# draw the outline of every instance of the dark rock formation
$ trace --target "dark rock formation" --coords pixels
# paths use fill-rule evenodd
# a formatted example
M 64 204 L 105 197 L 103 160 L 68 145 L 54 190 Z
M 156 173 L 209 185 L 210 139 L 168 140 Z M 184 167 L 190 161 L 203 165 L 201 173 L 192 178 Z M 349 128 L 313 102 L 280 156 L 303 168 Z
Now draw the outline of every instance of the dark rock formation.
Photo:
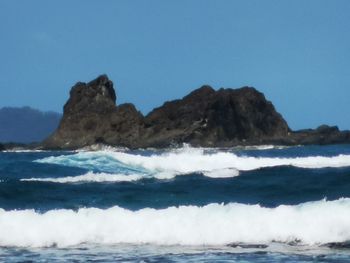
M 328 243 L 322 246 L 327 247 L 333 249 L 348 249 L 346 250 L 350 249 L 350 242 L 348 241 L 344 242 L 336 242 Z
M 103 75 L 88 83 L 79 82 L 73 86 L 70 92 L 70 97 L 64 107 L 64 112 L 63 117 L 59 126 L 55 133 L 47 139 L 44 143 L 45 148 L 51 148 L 72 149 L 97 143 L 101 143 L 131 147 L 139 137 L 139 130 L 143 121 L 143 117 L 132 104 L 126 104 L 116 107 L 116 95 L 114 90 L 112 81 L 110 81 L 106 75 Z
M 316 129 L 310 129 L 297 131 L 293 132 L 289 143 L 287 140 L 286 144 L 294 144 L 307 145 L 316 144 L 320 145 L 329 144 L 335 144 L 350 143 L 350 131 L 340 131 L 338 127 L 336 126 L 321 125 Z
M 165 103 L 162 107 L 157 108 L 144 118 L 147 129 L 147 137 L 152 138 L 152 144 L 157 145 L 165 145 L 170 142 L 177 143 L 181 143 L 185 142 L 193 145 L 204 146 L 228 146 L 250 142 L 259 144 L 267 139 L 274 139 L 283 137 L 288 135 L 289 127 L 280 114 L 276 112 L 273 105 L 265 99 L 264 95 L 253 88 L 245 87 L 238 89 L 221 89 L 217 91 L 208 86 L 203 86 L 188 95 L 182 99 Z
M 267 101 L 262 93 L 250 87 L 245 87 L 238 89 L 220 89 L 216 91 L 209 86 L 203 86 L 181 99 L 168 102 L 144 116 L 131 104 L 123 104 L 116 107 L 116 95 L 112 83 L 105 74 L 88 83 L 80 82 L 73 86 L 70 93 L 70 97 L 64 107 L 64 114 L 57 131 L 43 143 L 43 148 L 73 149 L 99 143 L 133 148 L 152 147 L 163 147 L 185 143 L 195 146 L 220 147 L 228 147 L 238 145 L 280 144 L 290 145 L 303 144 L 321 144 L 350 142 L 350 132 L 341 132 L 337 127 L 322 126 L 315 130 L 305 130 L 292 132 L 283 118 L 275 109 L 271 102 Z
M 8 143 L 4 143 L 0 144 L 0 151 L 11 150 L 9 151 L 22 150 L 35 150 L 41 147 L 39 143 L 28 143 L 30 144 L 20 143 L 10 142 Z

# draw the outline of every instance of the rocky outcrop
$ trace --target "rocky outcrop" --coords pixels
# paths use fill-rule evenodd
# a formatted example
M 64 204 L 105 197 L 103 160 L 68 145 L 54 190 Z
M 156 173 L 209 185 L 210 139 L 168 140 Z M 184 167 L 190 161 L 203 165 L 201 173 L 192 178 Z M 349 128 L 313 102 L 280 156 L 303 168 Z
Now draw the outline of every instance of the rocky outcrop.
M 106 75 L 103 75 L 88 83 L 79 82 L 73 86 L 70 92 L 70 98 L 64 106 L 64 113 L 62 119 L 58 128 L 52 136 L 43 142 L 44 148 L 73 149 L 97 143 L 103 143 L 131 147 L 139 137 L 139 130 L 143 123 L 143 115 L 131 104 L 124 104 L 116 107 L 116 96 L 112 81 L 110 81 Z
M 70 97 L 64 107 L 64 113 L 60 125 L 53 135 L 43 142 L 42 147 L 53 149 L 74 149 L 98 143 L 134 148 L 153 147 L 163 147 L 185 143 L 195 146 L 218 147 L 228 147 L 238 145 L 281 144 L 293 145 L 298 144 L 317 144 L 338 143 L 350 140 L 349 132 L 342 132 L 336 127 L 322 126 L 315 130 L 291 131 L 283 117 L 277 112 L 271 102 L 267 101 L 263 94 L 250 87 L 245 87 L 238 89 L 220 89 L 216 91 L 209 86 L 203 86 L 181 99 L 167 102 L 150 112 L 147 116 L 143 116 L 132 104 L 123 104 L 116 107 L 116 96 L 113 84 L 105 74 L 88 83 L 79 82 L 70 90 Z
M 293 132 L 289 143 L 287 140 L 286 144 L 290 144 L 309 145 L 316 144 L 320 145 L 331 144 L 335 144 L 350 143 L 350 131 L 340 131 L 338 127 L 336 126 L 321 125 L 316 129 L 310 129 L 297 131 Z
M 32 143 L 28 144 L 22 143 L 11 142 L 9 143 L 4 143 L 0 144 L 0 151 L 12 151 L 29 150 L 35 150 L 40 148 L 40 144 L 38 143 Z
M 208 86 L 203 86 L 188 95 L 182 99 L 169 102 L 154 110 L 144 118 L 147 129 L 147 137 L 152 138 L 152 144 L 159 145 L 165 145 L 169 142 L 178 143 L 188 143 L 198 146 L 230 146 L 239 144 L 252 143 L 258 144 L 267 139 L 275 139 L 287 136 L 290 130 L 287 124 L 280 114 L 277 113 L 272 103 L 266 100 L 263 94 L 253 88 L 245 87 L 238 89 L 221 89 L 217 91 Z

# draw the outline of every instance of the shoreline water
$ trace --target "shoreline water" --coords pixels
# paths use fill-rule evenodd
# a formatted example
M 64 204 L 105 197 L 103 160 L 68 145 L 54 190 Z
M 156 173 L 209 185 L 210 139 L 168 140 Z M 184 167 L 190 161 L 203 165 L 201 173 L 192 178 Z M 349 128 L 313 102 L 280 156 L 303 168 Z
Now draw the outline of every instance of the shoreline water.
M 105 262 L 142 260 L 146 261 L 201 261 L 209 258 L 213 260 L 288 262 L 312 262 L 316 260 L 324 260 L 328 262 L 346 262 L 350 257 L 350 226 L 347 219 L 350 211 L 350 146 L 344 145 L 282 147 L 269 145 L 252 147 L 218 148 L 198 148 L 187 145 L 180 148 L 134 150 L 99 145 L 92 148 L 70 151 L 9 151 L 0 153 L 0 258 L 5 257 L 10 261 L 30 260 L 71 261 L 101 260 Z

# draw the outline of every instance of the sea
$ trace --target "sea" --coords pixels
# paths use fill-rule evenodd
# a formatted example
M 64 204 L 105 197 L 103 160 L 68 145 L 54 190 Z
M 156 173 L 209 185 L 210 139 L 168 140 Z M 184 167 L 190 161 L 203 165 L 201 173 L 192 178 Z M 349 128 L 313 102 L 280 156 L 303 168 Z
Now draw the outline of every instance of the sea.
M 75 151 L 35 151 L 15 150 L 0 153 L 0 262 L 350 262 L 350 145 L 308 146 L 285 147 L 279 146 L 267 146 L 223 148 L 195 148 L 184 145 L 175 148 L 133 150 L 109 147 L 88 148 Z

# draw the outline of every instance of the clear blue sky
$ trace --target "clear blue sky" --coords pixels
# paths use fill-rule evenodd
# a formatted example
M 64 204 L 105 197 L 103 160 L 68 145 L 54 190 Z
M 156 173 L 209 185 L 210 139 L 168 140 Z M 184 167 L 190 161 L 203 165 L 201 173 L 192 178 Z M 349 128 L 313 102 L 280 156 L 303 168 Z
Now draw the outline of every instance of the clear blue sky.
M 0 0 L 0 106 L 20 106 L 27 105 L 43 110 L 52 110 L 61 112 L 71 86 L 78 81 L 88 81 L 105 72 L 114 81 L 117 92 L 117 103 L 132 102 L 144 113 L 168 100 L 182 97 L 192 90 L 204 84 L 209 84 L 215 88 L 226 87 L 236 88 L 247 85 L 255 87 L 266 95 L 294 129 L 317 126 L 323 123 L 336 124 L 343 129 L 350 129 L 350 0 L 277 0 L 273 1 L 227 0 L 156 0 L 52 1 Z

